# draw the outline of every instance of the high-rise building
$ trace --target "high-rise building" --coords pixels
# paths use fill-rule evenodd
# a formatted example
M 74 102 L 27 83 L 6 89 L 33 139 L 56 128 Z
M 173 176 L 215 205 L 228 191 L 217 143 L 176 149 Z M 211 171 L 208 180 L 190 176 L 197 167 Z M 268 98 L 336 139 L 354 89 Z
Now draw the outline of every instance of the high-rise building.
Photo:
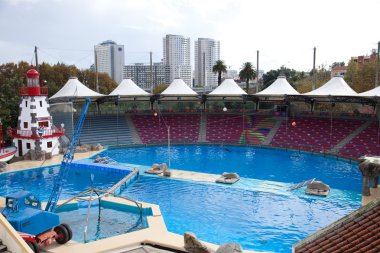
M 124 58 L 124 45 L 117 45 L 115 41 L 107 40 L 95 46 L 95 62 L 97 71 L 103 73 L 107 73 L 112 79 L 118 83 L 122 81 L 123 76 Z
M 166 72 L 166 82 L 170 83 L 176 78 L 181 78 L 187 85 L 192 86 L 192 73 L 190 61 L 190 38 L 186 38 L 182 36 L 178 35 L 167 35 L 163 39 L 163 62 L 165 66 Z
M 217 86 L 217 75 L 212 72 L 212 69 L 216 61 L 220 59 L 220 42 L 213 39 L 205 38 L 199 38 L 195 43 L 195 69 L 194 73 L 195 81 L 195 86 Z
M 152 63 L 152 72 L 150 66 L 142 63 L 137 63 L 133 65 L 124 65 L 123 78 L 126 79 L 130 78 L 140 87 L 145 90 L 150 90 L 155 86 L 161 84 L 170 84 L 166 82 L 165 70 L 165 66 L 161 63 Z M 151 71 L 152 73 L 152 80 L 151 82 Z M 153 83 L 153 87 L 152 86 Z

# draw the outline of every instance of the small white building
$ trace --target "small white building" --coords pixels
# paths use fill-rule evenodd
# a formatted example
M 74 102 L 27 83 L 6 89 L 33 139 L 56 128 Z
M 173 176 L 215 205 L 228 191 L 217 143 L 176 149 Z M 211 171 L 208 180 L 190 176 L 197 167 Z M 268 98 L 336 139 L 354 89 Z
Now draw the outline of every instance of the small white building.
M 48 91 L 48 87 L 40 87 L 39 78 L 39 73 L 33 68 L 27 72 L 27 86 L 19 88 L 19 94 L 21 98 L 19 109 L 18 123 L 17 128 L 13 129 L 8 133 L 13 139 L 14 144 L 17 148 L 16 156 L 23 156 L 30 150 L 35 150 L 37 155 L 43 151 L 52 155 L 55 155 L 59 153 L 58 141 L 59 137 L 64 135 L 63 125 L 60 127 L 54 127 L 52 117 L 49 112 Z

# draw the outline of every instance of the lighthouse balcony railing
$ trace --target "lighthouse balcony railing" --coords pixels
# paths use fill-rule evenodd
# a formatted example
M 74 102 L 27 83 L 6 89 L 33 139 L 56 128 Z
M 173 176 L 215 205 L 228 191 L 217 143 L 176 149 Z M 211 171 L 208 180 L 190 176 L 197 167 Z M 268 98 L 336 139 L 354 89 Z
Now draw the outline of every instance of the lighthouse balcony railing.
M 48 87 L 40 87 L 38 86 L 34 87 L 30 87 L 26 86 L 28 87 L 19 87 L 19 96 L 48 96 Z
M 15 128 L 10 131 L 9 130 L 8 134 L 11 138 L 38 139 L 42 137 L 42 138 L 46 138 L 59 137 L 64 135 L 64 128 L 44 129 L 44 130 L 41 137 L 38 133 L 39 132 L 34 132 L 30 130 L 20 130 Z

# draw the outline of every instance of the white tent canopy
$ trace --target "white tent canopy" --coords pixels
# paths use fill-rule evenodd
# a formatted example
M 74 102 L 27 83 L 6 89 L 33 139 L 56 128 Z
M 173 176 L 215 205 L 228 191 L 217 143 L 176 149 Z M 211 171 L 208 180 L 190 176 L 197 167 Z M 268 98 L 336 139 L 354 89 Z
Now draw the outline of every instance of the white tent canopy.
M 116 95 L 123 96 L 149 96 L 150 94 L 142 89 L 138 86 L 130 79 L 123 79 L 122 82 L 108 95 L 118 96 Z
M 332 77 L 327 83 L 320 87 L 319 88 L 307 93 L 302 94 L 304 95 L 308 95 L 315 96 L 313 95 L 320 96 L 330 96 L 328 95 L 335 96 L 356 96 L 357 94 L 344 80 L 342 77 Z
M 211 92 L 207 95 L 212 96 L 236 96 L 247 95 L 247 94 L 233 79 L 229 78 L 227 79 L 225 79 L 221 84 L 221 85 L 216 88 Z
M 177 78 L 173 80 L 173 81 L 161 94 L 161 95 L 170 96 L 197 96 L 198 94 L 187 85 L 182 79 Z
M 379 86 L 375 88 L 367 91 L 365 92 L 360 93 L 357 95 L 362 96 L 371 97 L 376 96 L 380 97 L 380 86 Z
M 77 77 L 70 77 L 69 79 L 63 87 L 55 94 L 48 99 L 50 100 L 62 98 L 98 98 L 103 96 L 105 95 L 96 92 L 90 89 L 80 82 Z
M 255 94 L 258 95 L 297 95 L 300 93 L 297 91 L 290 85 L 285 76 L 280 76 L 276 79 L 277 80 L 270 85 L 270 86 L 263 90 Z

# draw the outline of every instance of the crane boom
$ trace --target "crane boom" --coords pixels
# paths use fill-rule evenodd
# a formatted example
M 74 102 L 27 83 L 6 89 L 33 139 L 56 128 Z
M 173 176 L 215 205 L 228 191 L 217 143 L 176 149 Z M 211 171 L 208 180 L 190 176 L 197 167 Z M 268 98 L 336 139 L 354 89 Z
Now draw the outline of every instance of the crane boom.
M 73 133 L 71 141 L 69 146 L 66 150 L 64 154 L 62 162 L 58 174 L 55 179 L 53 188 L 46 206 L 45 211 L 54 212 L 62 190 L 63 185 L 63 181 L 67 173 L 67 171 L 74 157 L 78 140 L 79 140 L 82 126 L 83 125 L 88 108 L 91 102 L 91 98 L 86 98 L 86 102 L 82 110 L 81 114 L 74 132 Z

